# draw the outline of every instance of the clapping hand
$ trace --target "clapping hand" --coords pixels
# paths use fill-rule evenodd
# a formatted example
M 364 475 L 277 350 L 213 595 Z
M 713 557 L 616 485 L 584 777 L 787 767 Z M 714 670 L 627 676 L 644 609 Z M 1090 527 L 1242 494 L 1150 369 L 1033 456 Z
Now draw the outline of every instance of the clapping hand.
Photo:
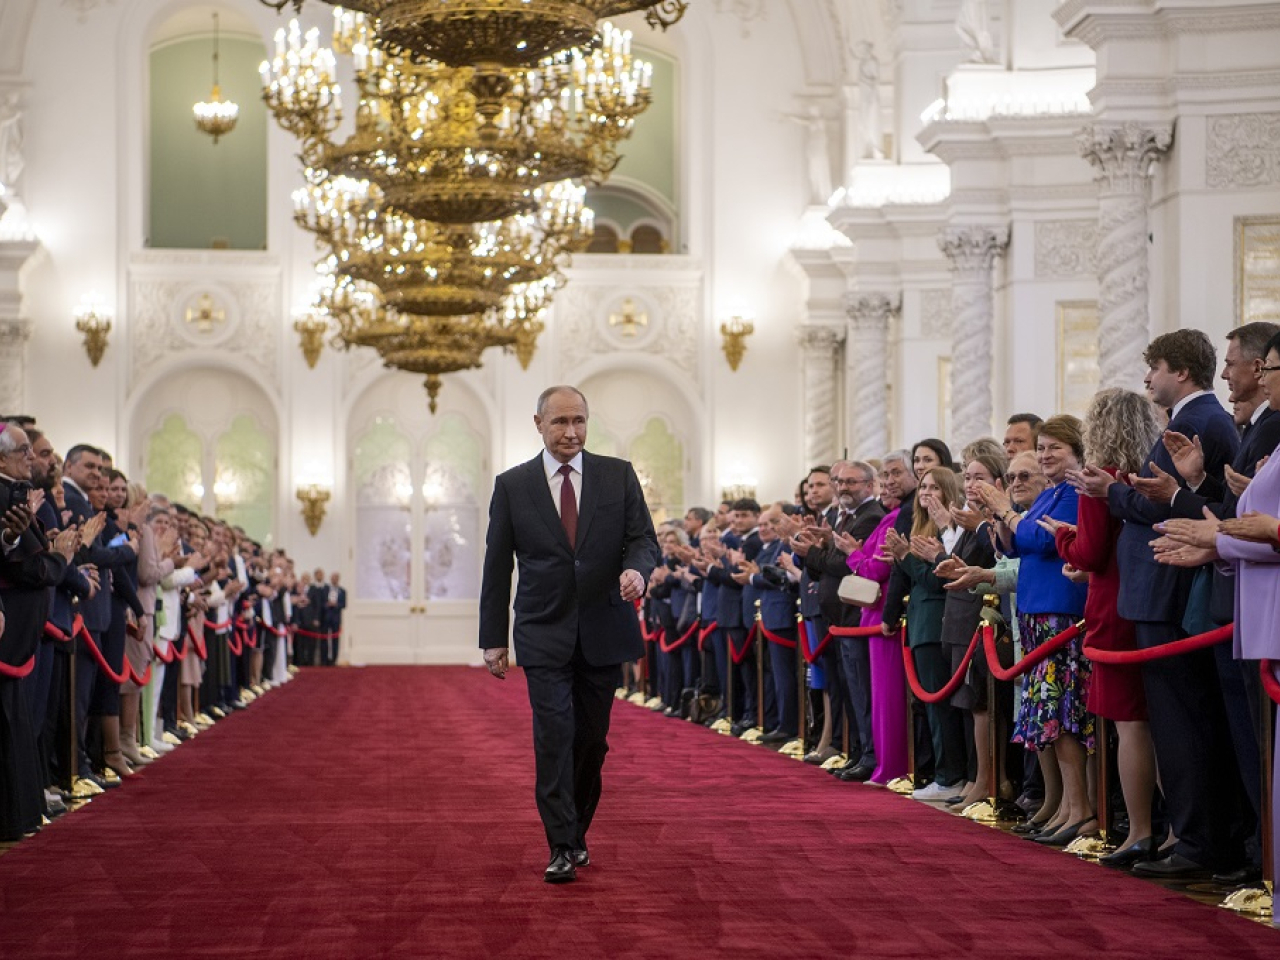
M 985 518 L 982 513 L 974 509 L 970 509 L 966 506 L 954 506 L 950 508 L 950 519 L 963 530 L 971 532 L 976 530 L 984 522 Z
M 33 516 L 38 513 L 45 501 L 46 497 L 45 490 L 38 488 L 34 488 L 29 492 L 27 504 Z
M 1154 462 L 1150 462 L 1149 466 L 1153 476 L 1149 478 L 1134 476 L 1130 478 L 1130 485 L 1147 499 L 1156 504 L 1167 504 L 1171 502 L 1179 488 L 1177 480 Z
M 75 553 L 80 547 L 80 531 L 74 527 L 58 532 L 51 546 L 52 551 L 61 555 L 69 562 L 73 559 Z
M 1280 519 L 1255 511 L 1251 511 L 1240 517 L 1223 521 L 1219 526 L 1219 531 L 1234 538 L 1261 543 L 1280 542 Z
M 1110 486 L 1118 481 L 1110 474 L 1091 463 L 1078 470 L 1067 470 L 1066 475 L 1068 483 L 1081 495 L 1101 499 L 1107 498 Z
M 1192 546 L 1167 536 L 1155 539 L 1151 544 L 1155 561 L 1161 564 L 1187 568 L 1195 568 L 1218 558 L 1216 549 Z
M 1172 519 L 1155 525 L 1155 529 L 1173 540 L 1186 545 L 1203 549 L 1216 549 L 1216 537 L 1219 531 L 1220 523 L 1219 518 L 1206 506 L 1203 510 L 1205 520 Z
M 954 558 L 947 558 L 938 565 L 935 570 L 938 576 L 953 581 L 943 586 L 945 590 L 954 592 L 965 591 L 981 584 L 994 583 L 994 572 L 983 568 L 964 564 L 961 560 Z
M 1165 448 L 1170 455 L 1174 467 L 1191 488 L 1198 488 L 1205 479 L 1204 454 L 1199 436 L 1189 439 L 1184 435 L 1175 431 L 1165 430 L 1162 441 Z
M 0 520 L 0 524 L 10 534 L 11 540 L 15 543 L 29 527 L 33 518 L 33 514 L 28 504 L 22 503 L 16 503 L 11 505 Z
M 945 553 L 944 549 L 939 539 L 934 537 L 913 536 L 910 541 L 910 553 L 926 563 L 933 563 L 941 555 Z
M 1250 477 L 1235 470 L 1227 463 L 1224 467 L 1224 476 L 1227 486 L 1236 497 L 1240 498 L 1251 482 Z M 1263 458 L 1258 465 L 1258 469 L 1270 458 Z
M 100 535 L 105 527 L 106 519 L 105 513 L 99 512 L 92 517 L 85 521 L 81 528 L 82 541 L 86 544 L 92 544 Z
M 836 548 L 846 556 L 861 549 L 862 543 L 850 534 L 837 532 L 833 532 L 833 543 Z
M 1062 521 L 1047 516 L 1039 518 L 1036 524 L 1052 535 L 1056 535 L 1058 528 L 1065 528 L 1073 531 L 1077 529 L 1076 525 L 1068 522 Z
M 1090 576 L 1088 572 L 1080 570 L 1068 563 L 1062 566 L 1062 573 L 1065 578 L 1074 583 L 1081 584 L 1088 584 Z
M 1001 517 L 1011 509 L 1012 503 L 1007 493 L 991 484 L 981 480 L 978 485 L 979 495 L 983 503 L 994 516 Z
M 903 560 L 908 554 L 910 550 L 910 542 L 895 530 L 891 529 L 887 531 L 883 549 L 888 559 L 897 562 Z

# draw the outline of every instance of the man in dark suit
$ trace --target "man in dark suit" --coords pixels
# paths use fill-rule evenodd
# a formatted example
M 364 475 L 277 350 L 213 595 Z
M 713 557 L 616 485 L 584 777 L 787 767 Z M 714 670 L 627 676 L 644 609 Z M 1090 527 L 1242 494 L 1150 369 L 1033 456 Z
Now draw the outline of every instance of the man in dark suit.
M 1208 649 L 1144 663 L 1142 673 L 1158 767 L 1176 845 L 1168 857 L 1135 865 L 1134 873 L 1169 879 L 1207 878 L 1216 870 L 1238 868 L 1243 854 L 1234 826 L 1239 805 L 1234 787 L 1238 779 L 1213 653 Z M 1169 505 L 1153 502 L 1131 487 L 1092 465 L 1068 475 L 1082 494 L 1107 498 L 1112 516 L 1125 521 L 1116 548 L 1121 577 L 1118 614 L 1134 622 L 1137 645 L 1141 650 L 1160 646 L 1186 636 L 1183 624 L 1193 571 L 1156 563 L 1150 543 L 1160 535 L 1153 526 L 1172 517 Z M 1154 339 L 1143 356 L 1149 367 L 1145 382 L 1153 402 L 1170 412 L 1169 430 L 1201 443 L 1205 473 L 1220 481 L 1225 467 L 1235 456 L 1240 442 L 1233 422 L 1211 391 L 1217 354 L 1205 333 L 1183 328 Z M 1152 478 L 1156 468 L 1185 484 L 1162 440 L 1157 441 L 1140 476 Z
M 835 652 L 842 660 L 842 673 L 851 710 L 849 761 L 840 775 L 845 781 L 864 782 L 877 767 L 871 722 L 871 675 L 868 643 L 863 638 L 847 638 L 834 641 Z M 885 515 L 884 507 L 876 497 L 878 477 L 874 467 L 861 461 L 843 462 L 833 469 L 838 498 L 838 510 L 830 529 L 834 533 L 847 534 L 860 543 L 872 533 Z M 810 548 L 805 558 L 806 568 L 817 580 L 819 600 L 824 617 L 830 624 L 843 627 L 858 626 L 862 608 L 841 602 L 838 595 L 840 583 L 849 572 L 846 553 L 837 546 L 829 535 L 815 548 Z M 815 635 L 813 642 L 820 642 L 822 638 Z
M 620 665 L 643 656 L 643 644 L 633 602 L 640 598 L 659 554 L 651 518 L 636 473 L 628 462 L 584 451 L 589 413 L 586 398 L 575 387 L 555 386 L 541 393 L 533 420 L 546 448 L 538 456 L 497 476 L 492 499 L 481 590 L 479 644 L 490 672 L 501 680 L 508 670 L 508 610 L 515 608 L 514 640 L 526 677 L 533 717 L 537 804 L 552 854 L 543 879 L 554 884 L 575 880 L 577 868 L 590 864 L 586 836 L 601 795 L 601 776 L 614 691 L 620 680 Z M 516 596 L 511 603 L 513 560 L 520 566 Z
M 1262 775 L 1257 734 L 1257 717 L 1262 705 L 1260 675 L 1256 660 L 1235 660 L 1232 645 L 1223 643 L 1213 646 L 1230 731 L 1244 791 L 1254 817 L 1243 825 L 1250 839 L 1247 866 L 1213 879 L 1231 885 L 1260 878 L 1262 851 L 1258 830 L 1262 815 Z M 1234 421 L 1242 431 L 1240 448 L 1230 467 L 1241 476 L 1252 478 L 1261 459 L 1272 454 L 1280 443 L 1280 413 L 1272 410 L 1259 381 L 1268 343 L 1280 330 L 1276 323 L 1254 322 L 1230 330 L 1221 378 L 1229 385 Z M 1205 519 L 1205 508 L 1221 520 L 1236 517 L 1238 497 L 1231 488 L 1206 473 L 1202 446 L 1181 435 L 1169 434 L 1164 443 L 1187 486 L 1181 488 L 1173 477 L 1156 469 L 1154 479 L 1136 479 L 1133 486 L 1156 503 L 1170 503 L 1173 517 L 1195 521 Z M 1213 565 L 1210 570 L 1209 615 L 1216 625 L 1225 625 L 1234 619 L 1234 580 Z
M 343 614 L 347 601 L 346 591 L 340 584 L 340 573 L 334 570 L 331 574 L 325 601 L 325 610 L 323 628 L 329 638 L 322 643 L 321 665 L 334 666 L 338 661 Z

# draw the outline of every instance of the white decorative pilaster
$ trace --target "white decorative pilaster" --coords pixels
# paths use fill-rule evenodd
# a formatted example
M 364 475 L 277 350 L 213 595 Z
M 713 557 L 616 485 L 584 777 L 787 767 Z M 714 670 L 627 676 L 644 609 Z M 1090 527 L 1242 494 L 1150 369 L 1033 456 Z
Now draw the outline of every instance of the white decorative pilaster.
M 848 293 L 845 302 L 849 325 L 846 354 L 848 361 L 848 400 L 851 455 L 859 459 L 878 458 L 889 449 L 888 412 L 888 332 L 892 318 L 900 311 L 900 299 L 882 293 Z
M 1142 357 L 1149 340 L 1148 303 L 1148 187 L 1154 164 L 1172 143 L 1171 127 L 1147 127 L 1132 121 L 1117 125 L 1090 124 L 1077 136 L 1081 154 L 1096 167 L 1099 192 L 1098 256 L 1100 387 L 1141 388 L 1144 369 Z
M 820 464 L 830 463 L 840 451 L 837 414 L 839 402 L 837 372 L 840 345 L 844 338 L 844 329 L 828 325 L 806 324 L 798 328 L 797 333 L 802 353 L 802 370 L 804 394 L 804 434 L 805 468 Z
M 21 300 L 20 273 L 24 265 L 39 247 L 37 241 L 25 240 L 0 240 L 0 413 L 25 413 L 25 344 L 32 325 L 21 318 Z
M 1003 225 L 968 225 L 945 227 L 938 239 L 939 247 L 949 259 L 952 273 L 951 433 L 950 439 L 963 444 L 992 433 L 993 397 L 993 364 L 994 308 L 992 270 L 996 257 L 1002 255 L 1008 243 L 1008 227 Z

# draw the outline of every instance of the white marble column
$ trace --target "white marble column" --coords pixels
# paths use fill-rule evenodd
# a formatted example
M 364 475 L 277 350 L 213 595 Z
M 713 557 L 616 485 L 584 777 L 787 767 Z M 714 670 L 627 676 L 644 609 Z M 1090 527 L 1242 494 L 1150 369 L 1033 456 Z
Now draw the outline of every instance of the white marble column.
M 1098 255 L 1100 386 L 1141 389 L 1145 368 L 1142 357 L 1150 337 L 1148 310 L 1148 186 L 1153 166 L 1172 143 L 1171 127 L 1146 127 L 1133 121 L 1118 125 L 1090 124 L 1077 137 L 1082 155 L 1096 167 L 1099 190 L 1099 242 Z
M 889 450 L 888 371 L 888 332 L 892 318 L 900 311 L 900 299 L 880 292 L 846 294 L 846 313 L 849 319 L 849 335 L 846 340 L 846 350 L 848 377 L 846 394 L 848 398 L 850 454 L 857 459 L 878 458 Z
M 951 437 L 946 439 L 963 444 L 992 433 L 994 305 L 992 271 L 995 259 L 1003 253 L 1008 243 L 1008 227 L 1003 225 L 967 225 L 946 227 L 938 238 L 940 248 L 949 259 L 952 273 Z
M 804 435 L 805 469 L 820 464 L 830 463 L 840 452 L 838 415 L 839 399 L 837 372 L 841 342 L 844 338 L 843 328 L 829 325 L 807 324 L 798 328 L 797 334 L 802 353 L 802 370 L 804 394 Z
M 21 300 L 20 273 L 23 266 L 37 249 L 39 244 L 32 240 L 0 240 L 0 413 L 24 413 L 25 397 L 25 344 L 30 332 L 30 324 L 21 318 Z

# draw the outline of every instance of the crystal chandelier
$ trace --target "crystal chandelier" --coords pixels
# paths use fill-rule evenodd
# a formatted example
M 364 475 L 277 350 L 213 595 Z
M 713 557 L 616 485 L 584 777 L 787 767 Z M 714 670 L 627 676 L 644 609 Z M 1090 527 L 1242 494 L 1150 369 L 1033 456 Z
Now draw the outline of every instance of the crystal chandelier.
M 591 45 L 601 19 L 645 9 L 647 23 L 664 30 L 681 19 L 688 6 L 687 0 L 347 0 L 341 5 L 377 21 L 378 38 L 388 49 L 420 59 L 429 59 L 455 67 L 480 65 L 484 70 L 530 67 L 547 57 L 570 48 Z M 259 0 L 278 12 L 290 4 L 299 13 L 304 0 Z
M 601 183 L 618 164 L 618 148 L 650 101 L 651 66 L 631 55 L 631 35 L 607 23 L 595 34 L 598 11 L 618 12 L 619 3 L 558 4 L 597 8 L 585 40 L 572 49 L 531 54 L 511 66 L 404 55 L 406 46 L 385 39 L 394 3 L 364 2 L 334 11 L 333 48 L 322 47 L 318 29 L 302 30 L 296 20 L 276 33 L 274 57 L 261 65 L 264 100 L 283 128 L 299 138 L 306 181 L 294 195 L 296 223 L 315 235 L 321 254 L 321 284 L 310 316 L 325 324 L 336 347 L 373 346 L 386 366 L 423 374 L 433 412 L 443 374 L 479 366 L 484 350 L 495 346 L 512 352 L 526 369 L 535 351 L 544 311 L 563 280 L 558 268 L 570 252 L 585 248 L 593 232 L 592 212 L 584 207 L 585 183 Z M 349 58 L 357 92 L 354 131 L 344 139 L 336 136 L 343 117 L 336 54 Z M 507 5 L 505 0 L 434 1 L 420 6 L 482 9 L 556 7 L 538 0 Z
M 237 124 L 239 108 L 236 103 L 223 99 L 219 79 L 219 62 L 220 42 L 218 14 L 214 11 L 214 43 L 212 59 L 213 67 L 213 85 L 210 100 L 193 104 L 193 112 L 196 125 L 199 130 L 211 136 L 215 145 L 220 137 L 230 132 Z

